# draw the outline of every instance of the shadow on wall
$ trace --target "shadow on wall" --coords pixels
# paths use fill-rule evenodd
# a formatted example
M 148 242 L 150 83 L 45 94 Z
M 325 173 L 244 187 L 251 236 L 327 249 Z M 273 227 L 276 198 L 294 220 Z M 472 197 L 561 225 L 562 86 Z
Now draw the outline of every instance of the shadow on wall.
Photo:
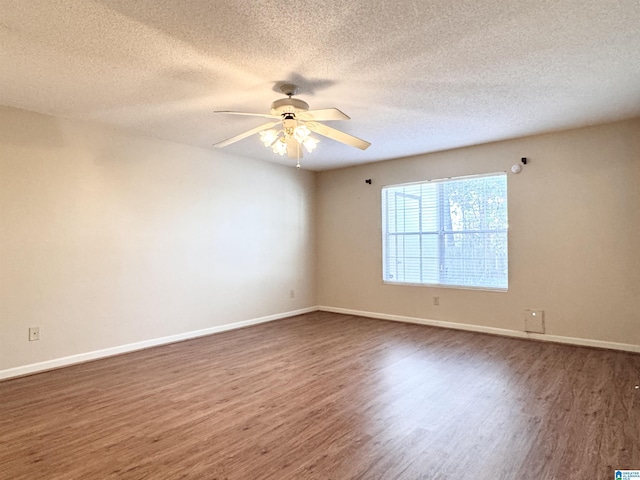
M 0 144 L 18 147 L 38 148 L 49 149 L 58 147 L 62 147 L 65 143 L 63 134 L 61 129 L 56 121 L 51 121 L 54 117 L 41 115 L 37 115 L 31 112 L 10 107 L 0 106 Z M 35 130 L 38 134 L 34 135 Z

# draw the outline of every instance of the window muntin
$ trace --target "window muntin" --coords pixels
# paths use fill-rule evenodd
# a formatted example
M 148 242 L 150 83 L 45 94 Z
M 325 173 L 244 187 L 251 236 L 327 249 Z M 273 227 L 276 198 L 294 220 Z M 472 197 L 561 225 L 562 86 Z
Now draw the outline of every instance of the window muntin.
M 382 188 L 383 280 L 388 283 L 420 284 L 504 290 L 508 288 L 508 250 L 507 182 L 506 173 L 389 186 Z

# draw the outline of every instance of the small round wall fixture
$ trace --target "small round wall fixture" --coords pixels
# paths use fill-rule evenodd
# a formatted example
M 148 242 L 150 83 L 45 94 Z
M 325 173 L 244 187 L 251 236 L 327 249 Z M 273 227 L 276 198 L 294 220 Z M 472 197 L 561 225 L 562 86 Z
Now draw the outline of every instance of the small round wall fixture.
M 513 166 L 512 164 L 511 171 L 512 173 L 517 174 L 521 172 L 522 170 L 522 166 L 518 164 L 514 164 Z

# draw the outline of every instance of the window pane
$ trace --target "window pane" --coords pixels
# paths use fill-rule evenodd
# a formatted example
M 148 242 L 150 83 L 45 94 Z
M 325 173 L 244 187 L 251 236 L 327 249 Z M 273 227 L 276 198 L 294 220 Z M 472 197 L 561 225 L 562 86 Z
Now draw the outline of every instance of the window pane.
M 421 239 L 422 243 L 422 275 L 421 282 L 435 284 L 439 283 L 440 268 L 439 255 L 439 237 L 437 233 L 435 234 L 424 234 Z
M 385 187 L 382 191 L 383 207 L 383 259 L 384 281 L 397 282 L 506 289 L 508 285 L 507 217 L 507 183 L 505 174 Z

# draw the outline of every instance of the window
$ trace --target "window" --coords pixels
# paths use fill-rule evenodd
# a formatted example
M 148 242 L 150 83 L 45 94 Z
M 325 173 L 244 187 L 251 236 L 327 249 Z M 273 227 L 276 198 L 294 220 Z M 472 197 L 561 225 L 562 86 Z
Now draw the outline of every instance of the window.
M 388 283 L 418 284 L 506 290 L 508 286 L 507 217 L 507 182 L 506 173 L 390 186 L 382 188 L 383 280 Z

